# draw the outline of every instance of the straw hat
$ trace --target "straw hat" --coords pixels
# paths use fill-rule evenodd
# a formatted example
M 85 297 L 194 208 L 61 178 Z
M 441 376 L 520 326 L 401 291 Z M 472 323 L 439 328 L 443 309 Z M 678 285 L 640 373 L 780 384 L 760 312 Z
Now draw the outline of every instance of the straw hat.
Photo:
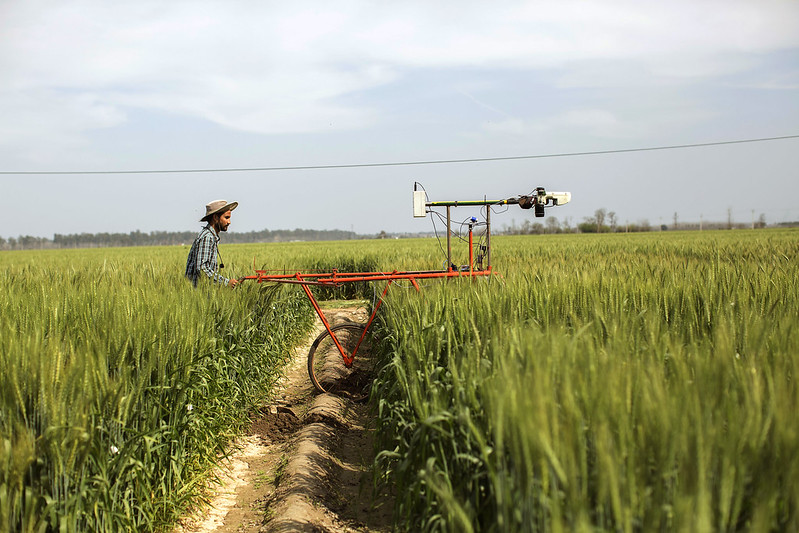
M 225 200 L 216 200 L 211 202 L 206 205 L 206 215 L 199 220 L 203 222 L 209 221 L 212 216 L 217 213 L 224 213 L 228 211 L 232 211 L 234 209 L 238 206 L 238 202 L 231 202 L 229 203 Z

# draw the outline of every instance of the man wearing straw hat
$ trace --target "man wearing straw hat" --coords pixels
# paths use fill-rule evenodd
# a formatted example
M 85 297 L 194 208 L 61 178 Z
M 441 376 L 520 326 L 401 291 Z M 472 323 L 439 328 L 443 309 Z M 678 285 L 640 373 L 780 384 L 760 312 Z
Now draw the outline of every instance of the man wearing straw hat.
M 231 212 L 237 207 L 238 202 L 228 202 L 224 200 L 216 200 L 206 204 L 206 215 L 199 221 L 208 223 L 199 233 L 192 246 L 188 256 L 185 275 L 192 283 L 196 287 L 201 275 L 207 276 L 212 282 L 232 287 L 236 286 L 238 282 L 236 279 L 229 279 L 222 276 L 218 273 L 218 269 L 224 268 L 224 263 L 217 264 L 219 233 L 227 231 L 230 224 Z

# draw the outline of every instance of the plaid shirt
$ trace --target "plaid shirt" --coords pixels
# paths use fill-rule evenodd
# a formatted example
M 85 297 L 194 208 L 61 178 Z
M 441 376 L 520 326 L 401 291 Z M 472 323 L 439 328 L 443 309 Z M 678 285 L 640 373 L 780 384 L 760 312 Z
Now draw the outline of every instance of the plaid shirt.
M 209 278 L 215 283 L 228 285 L 229 279 L 222 277 L 217 271 L 218 264 L 217 261 L 219 237 L 214 229 L 210 225 L 206 225 L 200 232 L 194 242 L 189 253 L 187 261 L 185 275 L 192 283 L 196 288 L 201 272 Z

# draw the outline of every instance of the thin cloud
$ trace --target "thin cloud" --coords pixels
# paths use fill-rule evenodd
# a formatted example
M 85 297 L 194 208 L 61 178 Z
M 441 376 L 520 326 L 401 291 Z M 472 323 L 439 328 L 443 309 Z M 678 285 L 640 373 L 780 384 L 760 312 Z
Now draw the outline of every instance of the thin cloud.
M 6 121 L 30 130 L 31 139 L 58 129 L 64 137 L 120 123 L 129 108 L 157 110 L 208 120 L 234 130 L 270 134 L 366 128 L 381 121 L 381 102 L 348 98 L 389 85 L 415 69 L 507 69 L 558 69 L 563 86 L 603 86 L 628 82 L 642 84 L 682 83 L 748 69 L 754 54 L 799 46 L 799 33 L 795 29 L 799 8 L 795 2 L 773 0 L 646 3 L 628 1 L 539 3 L 515 2 L 487 5 L 479 2 L 407 2 L 379 5 L 363 2 L 282 4 L 242 2 L 128 2 L 64 1 L 44 3 L 14 2 L 4 4 L 0 25 L 4 43 L 0 56 L 0 84 L 10 102 L 29 94 L 27 105 L 4 108 Z M 631 80 L 626 66 L 618 67 L 612 75 L 584 67 L 595 63 L 632 66 L 636 74 Z M 501 114 L 500 106 L 482 103 L 479 96 L 462 93 L 482 107 Z M 512 121 L 498 128 L 519 129 Z M 12 142 L 7 131 L 0 142 Z
M 508 113 L 499 109 L 480 100 L 470 93 L 462 89 L 456 88 L 455 90 L 480 107 L 489 111 L 507 118 L 512 119 L 512 116 Z

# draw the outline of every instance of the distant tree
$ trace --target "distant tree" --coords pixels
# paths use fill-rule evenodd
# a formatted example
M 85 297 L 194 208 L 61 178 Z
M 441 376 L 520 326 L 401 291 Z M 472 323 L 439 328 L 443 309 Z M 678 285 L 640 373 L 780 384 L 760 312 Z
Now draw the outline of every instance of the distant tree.
M 673 217 L 673 229 L 675 229 L 675 231 L 678 227 L 678 213 L 676 212 L 674 212 Z
M 595 211 L 595 215 L 594 217 L 596 222 L 597 228 L 597 232 L 601 232 L 606 218 L 607 212 L 605 208 L 600 208 Z
M 610 226 L 612 232 L 616 232 L 617 222 L 617 216 L 615 212 L 616 211 L 611 211 L 608 213 L 608 217 Z
M 627 231 L 632 232 L 647 232 L 651 231 L 651 225 L 647 219 L 643 219 L 635 223 L 627 225 Z
M 546 219 L 546 225 L 548 233 L 558 233 L 560 229 L 560 225 L 558 221 L 557 217 L 551 216 Z
M 760 214 L 760 215 L 756 224 L 756 227 L 761 229 L 766 227 L 766 219 L 765 214 Z

